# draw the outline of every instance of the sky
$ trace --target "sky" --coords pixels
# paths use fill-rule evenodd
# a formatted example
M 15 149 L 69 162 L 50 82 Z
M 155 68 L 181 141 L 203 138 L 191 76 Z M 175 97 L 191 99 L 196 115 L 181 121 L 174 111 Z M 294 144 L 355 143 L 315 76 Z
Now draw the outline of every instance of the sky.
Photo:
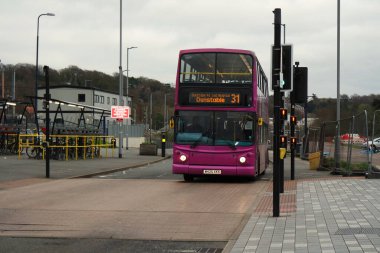
M 138 77 L 143 76 L 174 85 L 178 60 L 178 54 L 181 49 L 204 48 L 231 48 L 251 50 L 255 52 L 269 79 L 271 74 L 271 46 L 274 42 L 274 8 L 282 8 L 282 22 L 285 26 L 285 43 L 293 45 L 293 60 L 300 62 L 301 67 L 308 67 L 308 95 L 316 94 L 319 98 L 337 98 L 337 0 L 164 0 L 122 0 L 122 69 L 127 70 L 127 47 L 138 47 L 129 51 L 129 76 Z M 2 0 L 0 4 L 0 59 L 3 64 L 29 63 L 34 65 L 36 61 L 37 19 L 40 14 L 53 12 L 56 16 L 41 16 L 39 23 L 39 65 L 45 65 L 58 70 L 74 65 L 87 70 L 95 70 L 109 74 L 118 73 L 120 64 L 120 0 Z M 380 31 L 380 0 L 341 0 L 340 93 L 349 96 L 379 94 L 377 82 L 380 68 Z

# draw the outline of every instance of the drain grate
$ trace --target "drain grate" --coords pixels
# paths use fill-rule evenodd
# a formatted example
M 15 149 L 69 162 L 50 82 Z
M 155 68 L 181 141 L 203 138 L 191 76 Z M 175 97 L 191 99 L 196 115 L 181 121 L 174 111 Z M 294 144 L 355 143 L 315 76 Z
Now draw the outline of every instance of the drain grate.
M 204 248 L 200 249 L 197 253 L 222 253 L 222 250 L 224 249 L 212 248 Z
M 223 249 L 217 248 L 201 248 L 199 249 L 182 250 L 169 250 L 168 253 L 222 253 Z
M 336 235 L 346 235 L 363 234 L 375 234 L 380 235 L 380 228 L 344 228 L 342 229 L 338 229 L 335 234 Z

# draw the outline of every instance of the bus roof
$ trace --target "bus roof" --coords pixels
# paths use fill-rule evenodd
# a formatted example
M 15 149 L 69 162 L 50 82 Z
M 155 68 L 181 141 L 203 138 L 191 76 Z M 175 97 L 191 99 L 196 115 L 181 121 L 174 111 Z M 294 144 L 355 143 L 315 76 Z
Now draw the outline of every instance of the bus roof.
M 226 53 L 239 53 L 252 55 L 255 57 L 256 57 L 255 53 L 253 51 L 238 49 L 217 48 L 200 48 L 198 49 L 188 49 L 180 50 L 180 55 L 184 54 L 193 53 L 204 53 L 208 52 L 213 53 L 219 52 Z

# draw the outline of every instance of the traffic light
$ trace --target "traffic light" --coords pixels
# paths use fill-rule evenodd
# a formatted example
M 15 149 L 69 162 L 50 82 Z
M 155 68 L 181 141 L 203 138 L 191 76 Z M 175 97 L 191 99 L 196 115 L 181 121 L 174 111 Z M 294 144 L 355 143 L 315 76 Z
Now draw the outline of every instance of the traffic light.
M 281 82 L 281 86 L 280 86 L 282 91 L 286 90 L 287 91 L 292 91 L 293 89 L 293 73 L 292 54 L 292 45 L 282 45 L 282 74 L 280 82 Z
M 295 67 L 294 70 L 294 76 L 293 80 L 294 84 L 294 88 L 292 92 L 294 95 L 294 103 L 305 103 L 307 102 L 308 84 L 308 68 L 306 67 Z
M 280 108 L 280 116 L 281 120 L 287 120 L 287 109 L 283 108 Z
M 290 117 L 290 122 L 292 125 L 296 125 L 297 123 L 297 121 L 296 116 L 292 115 Z
M 296 147 L 297 142 L 297 138 L 295 137 L 290 137 L 290 146 L 293 151 Z
M 293 78 L 292 49 L 293 45 L 283 45 L 281 46 L 281 50 L 275 50 L 274 46 L 272 44 L 272 80 L 277 80 L 277 79 L 279 75 L 279 80 L 280 90 L 283 91 L 292 91 L 293 89 Z M 279 69 L 275 69 L 274 66 L 277 61 L 276 59 L 278 58 L 280 53 L 282 54 L 280 56 L 282 60 L 281 65 L 281 73 Z M 274 85 L 278 85 L 276 84 L 278 83 L 272 82 L 272 90 L 276 90 L 275 89 Z
M 280 147 L 283 148 L 287 148 L 287 136 L 283 135 L 281 135 L 280 138 Z

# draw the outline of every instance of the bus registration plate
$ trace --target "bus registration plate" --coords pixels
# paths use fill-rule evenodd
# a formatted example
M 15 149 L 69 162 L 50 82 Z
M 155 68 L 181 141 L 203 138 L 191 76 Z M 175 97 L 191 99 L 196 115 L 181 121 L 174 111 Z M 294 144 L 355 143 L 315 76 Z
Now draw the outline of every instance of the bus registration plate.
M 221 174 L 221 170 L 203 170 L 203 174 Z

